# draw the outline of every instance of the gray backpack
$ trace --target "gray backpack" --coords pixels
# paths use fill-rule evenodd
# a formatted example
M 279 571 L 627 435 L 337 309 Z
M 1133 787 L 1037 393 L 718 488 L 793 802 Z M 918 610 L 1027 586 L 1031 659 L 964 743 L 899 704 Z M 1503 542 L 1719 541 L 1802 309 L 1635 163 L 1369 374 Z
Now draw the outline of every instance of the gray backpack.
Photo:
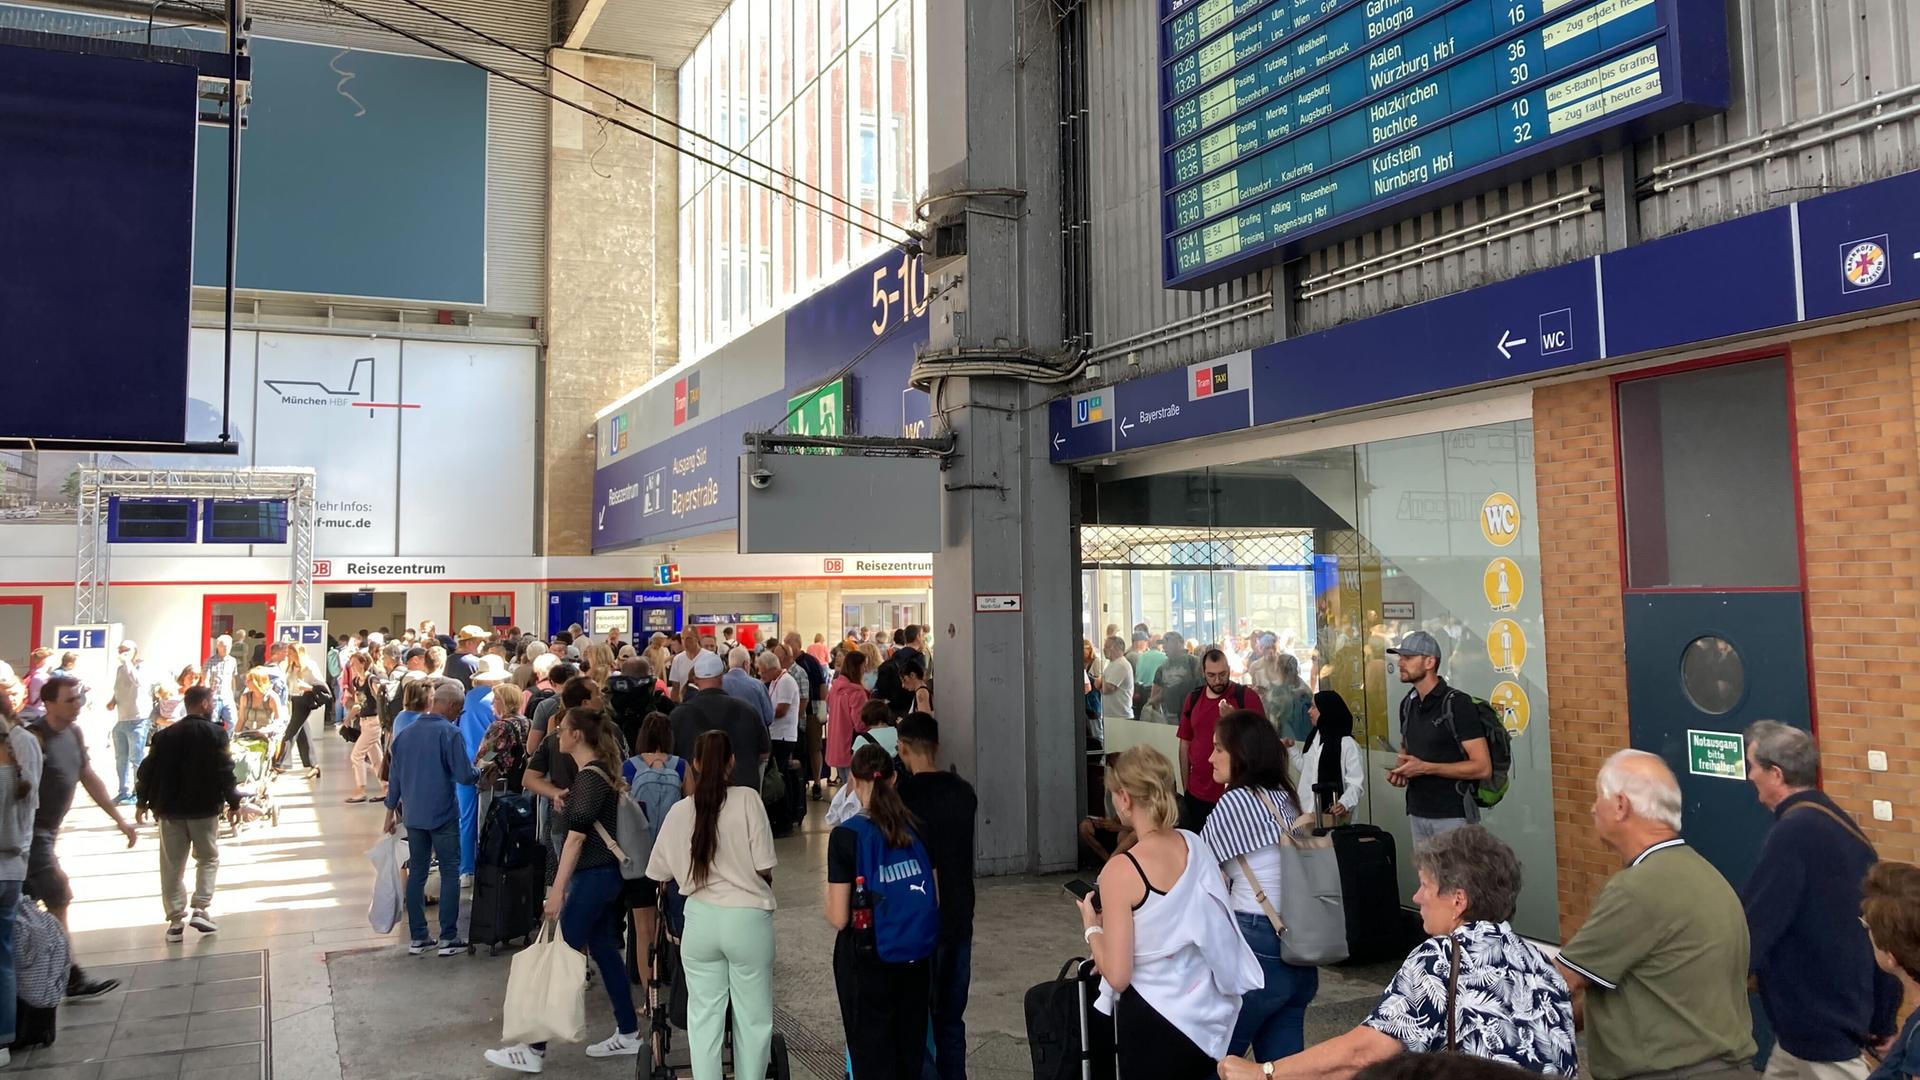
M 653 827 L 649 824 L 644 807 L 634 799 L 618 795 L 616 787 L 617 823 L 617 836 L 609 836 L 604 826 L 596 822 L 595 830 L 618 861 L 622 879 L 631 881 L 645 878 L 655 835 Z M 587 767 L 606 775 L 606 771 L 595 764 Z M 609 776 L 609 785 L 613 785 L 613 779 Z

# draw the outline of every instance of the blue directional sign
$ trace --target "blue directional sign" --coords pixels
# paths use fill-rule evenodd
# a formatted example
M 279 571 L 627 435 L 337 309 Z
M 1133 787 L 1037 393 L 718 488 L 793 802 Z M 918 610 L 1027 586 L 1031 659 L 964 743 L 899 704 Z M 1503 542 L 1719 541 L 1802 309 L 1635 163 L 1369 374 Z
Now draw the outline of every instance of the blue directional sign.
M 1251 425 L 1252 352 L 1240 352 L 1229 356 L 1119 384 L 1113 388 L 1116 405 L 1115 449 L 1126 450 L 1244 428 Z
M 327 624 L 323 621 L 284 621 L 277 625 L 277 638 L 282 641 L 297 642 L 304 646 L 320 646 L 325 644 Z
M 81 632 L 77 629 L 64 629 L 57 632 L 56 637 L 56 648 L 62 650 L 76 650 L 81 648 Z
M 1096 391 L 1053 400 L 1049 404 L 1049 459 L 1055 462 L 1091 457 L 1111 453 L 1114 448 L 1114 428 L 1111 418 L 1114 388 L 1107 387 Z
M 1463 191 L 1591 153 L 1607 140 L 1631 138 L 1725 108 L 1730 94 L 1724 6 L 1659 0 L 1163 0 L 1161 95 L 1166 279 L 1169 285 L 1203 287 L 1245 272 L 1253 258 L 1298 252 L 1311 240 L 1356 232 L 1462 195 Z

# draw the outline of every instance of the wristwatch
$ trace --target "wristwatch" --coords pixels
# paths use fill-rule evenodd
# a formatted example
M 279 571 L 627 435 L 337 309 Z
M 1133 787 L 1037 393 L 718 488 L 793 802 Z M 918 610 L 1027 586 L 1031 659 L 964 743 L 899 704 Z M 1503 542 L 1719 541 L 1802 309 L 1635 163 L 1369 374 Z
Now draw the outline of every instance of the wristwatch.
M 1272 1078 L 1274 1069 L 1274 1062 L 1269 1061 L 1262 1064 L 1262 1073 L 1264 1077 Z

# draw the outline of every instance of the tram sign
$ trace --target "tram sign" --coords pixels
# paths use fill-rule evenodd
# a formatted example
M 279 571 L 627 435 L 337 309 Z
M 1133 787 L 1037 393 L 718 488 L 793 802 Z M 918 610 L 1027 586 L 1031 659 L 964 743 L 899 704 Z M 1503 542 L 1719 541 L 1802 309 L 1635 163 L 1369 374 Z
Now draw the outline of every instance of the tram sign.
M 1168 285 L 1203 287 L 1245 272 L 1256 257 L 1297 253 L 1311 239 L 1359 231 L 1528 173 L 1595 152 L 1605 145 L 1724 109 L 1731 94 L 1724 5 L 1657 0 L 1162 0 L 1161 71 L 1165 271 Z

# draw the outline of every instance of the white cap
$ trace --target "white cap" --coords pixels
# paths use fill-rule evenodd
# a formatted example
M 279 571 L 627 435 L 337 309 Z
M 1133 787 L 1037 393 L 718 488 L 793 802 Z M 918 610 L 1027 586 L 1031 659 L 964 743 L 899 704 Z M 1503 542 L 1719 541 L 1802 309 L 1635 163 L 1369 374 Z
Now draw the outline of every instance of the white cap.
M 726 669 L 725 664 L 717 653 L 710 650 L 703 650 L 694 660 L 692 667 L 692 677 L 700 679 L 716 678 L 723 675 Z

